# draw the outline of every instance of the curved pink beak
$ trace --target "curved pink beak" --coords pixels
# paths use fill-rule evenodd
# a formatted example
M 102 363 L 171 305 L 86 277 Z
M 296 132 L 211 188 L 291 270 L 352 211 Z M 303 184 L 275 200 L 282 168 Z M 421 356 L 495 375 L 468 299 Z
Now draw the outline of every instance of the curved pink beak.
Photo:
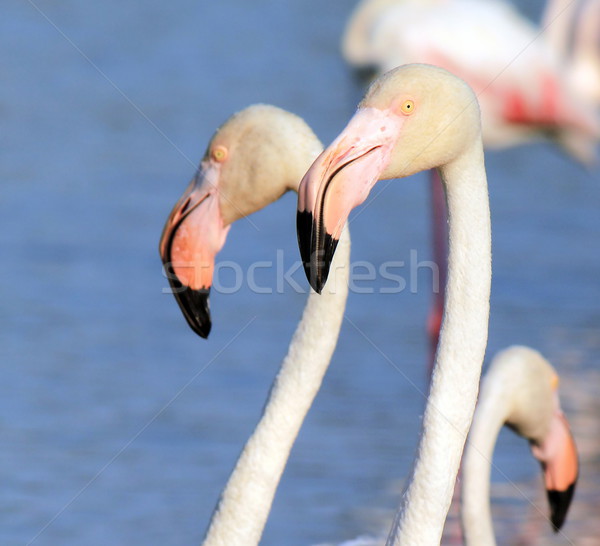
M 301 181 L 298 194 L 297 233 L 301 257 L 309 283 L 316 292 L 320 293 L 327 279 L 331 262 L 342 230 L 352 209 L 364 201 L 388 164 L 403 120 L 391 112 L 369 107 L 359 109 L 342 133 L 337 138 L 315 161 Z
M 533 454 L 541 464 L 544 475 L 545 485 L 550 506 L 550 517 L 553 529 L 556 533 L 562 527 L 572 500 L 578 477 L 579 466 L 576 446 L 567 421 L 561 410 L 557 409 L 552 419 L 549 433 L 541 445 L 532 444 L 531 448 Z
M 215 256 L 224 244 L 229 227 L 224 227 L 219 205 L 219 194 L 217 185 L 219 166 L 211 162 L 203 162 L 197 174 L 171 212 L 167 220 L 160 239 L 159 250 L 173 293 L 190 327 L 203 338 L 207 338 L 211 328 L 209 301 L 209 293 L 212 282 Z

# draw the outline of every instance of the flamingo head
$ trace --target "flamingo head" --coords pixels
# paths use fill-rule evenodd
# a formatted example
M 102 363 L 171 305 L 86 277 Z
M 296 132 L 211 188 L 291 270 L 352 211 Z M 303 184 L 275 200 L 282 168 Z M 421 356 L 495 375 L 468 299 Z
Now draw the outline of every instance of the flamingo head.
M 376 182 L 381 179 L 405 177 L 420 171 L 436 167 L 442 168 L 460 157 L 466 148 L 480 141 L 480 118 L 477 100 L 471 89 L 463 81 L 441 68 L 425 65 L 404 65 L 384 74 L 372 84 L 357 111 L 344 130 L 316 160 L 302 179 L 299 190 L 297 226 L 301 256 L 309 282 L 316 292 L 320 292 L 327 278 L 331 261 L 342 229 L 351 210 L 363 202 Z
M 159 245 L 159 251 L 174 295 L 184 316 L 192 330 L 202 337 L 207 338 L 211 329 L 209 298 L 216 255 L 223 246 L 231 224 L 276 200 L 289 189 L 296 189 L 307 163 L 302 154 L 310 154 L 312 160 L 321 149 L 320 143 L 301 118 L 273 106 L 265 105 L 253 105 L 230 117 L 213 136 L 197 171 L 187 189 L 171 211 L 163 230 Z
M 503 383 L 510 391 L 511 407 L 505 423 L 521 436 L 529 440 L 532 453 L 541 465 L 550 508 L 550 520 L 555 533 L 563 525 L 572 500 L 578 476 L 578 459 L 576 446 L 566 418 L 561 409 L 558 391 L 559 379 L 557 373 L 553 367 L 539 352 L 527 347 L 514 346 L 499 354 L 496 359 L 498 369 L 503 370 L 504 376 L 495 376 L 496 384 Z
M 578 476 L 578 459 L 576 447 L 566 418 L 561 410 L 558 392 L 559 378 L 553 366 L 537 351 L 526 346 L 514 345 L 498 353 L 491 363 L 490 368 L 482 386 L 481 398 L 487 406 L 493 404 L 505 407 L 504 424 L 529 441 L 532 453 L 541 465 L 550 508 L 550 521 L 555 532 L 563 525 L 572 500 Z

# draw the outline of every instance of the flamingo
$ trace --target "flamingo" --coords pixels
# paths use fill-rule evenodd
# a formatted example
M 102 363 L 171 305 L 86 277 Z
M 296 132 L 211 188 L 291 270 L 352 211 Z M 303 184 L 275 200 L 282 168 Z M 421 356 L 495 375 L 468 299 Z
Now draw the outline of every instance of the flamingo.
M 546 35 L 549 42 L 561 59 L 567 82 L 572 88 L 574 93 L 596 107 L 600 106 L 600 0 L 549 0 L 542 20 L 542 25 L 546 29 Z
M 570 69 L 570 79 L 573 86 L 584 96 L 598 108 L 600 104 L 600 0 L 586 0 L 580 14 L 574 40 L 575 40 L 571 56 Z
M 215 256 L 223 244 L 231 223 L 275 201 L 289 190 L 296 191 L 303 174 L 322 149 L 321 143 L 301 118 L 274 106 L 254 105 L 232 116 L 212 137 L 197 174 L 169 216 L 160 241 L 160 254 L 169 274 L 176 298 L 188 323 L 197 334 L 207 336 L 210 329 L 208 298 Z M 294 441 L 323 379 L 337 342 L 347 296 L 350 247 L 349 233 L 346 228 L 342 235 L 341 252 L 337 258 L 334 277 L 324 290 L 324 298 L 311 291 L 301 319 L 271 390 L 259 422 L 240 455 L 211 519 L 203 544 L 207 546 L 249 546 L 258 544 L 282 473 Z
M 549 137 L 578 162 L 590 164 L 595 156 L 595 147 L 600 134 L 600 124 L 593 104 L 566 83 L 562 56 L 540 35 L 541 31 L 523 17 L 509 4 L 496 0 L 362 0 L 355 9 L 348 22 L 342 40 L 342 54 L 349 64 L 358 68 L 373 66 L 379 74 L 404 63 L 428 63 L 446 68 L 466 81 L 476 92 L 481 109 L 484 146 L 494 148 L 513 146 Z M 437 175 L 433 173 L 431 187 L 433 257 L 439 268 L 439 285 L 443 286 L 446 274 L 447 220 L 443 193 Z M 437 291 L 428 320 L 428 330 L 432 357 L 437 345 L 444 302 L 443 295 Z M 564 23 L 570 20 L 570 12 L 562 14 L 565 7 L 556 3 L 548 9 L 546 16 L 557 41 L 566 34 Z
M 564 522 L 574 491 L 578 475 L 578 461 L 576 447 L 566 419 L 561 410 L 558 395 L 558 376 L 552 366 L 539 352 L 525 346 L 512 346 L 498 353 L 491 363 L 488 371 L 482 383 L 480 397 L 465 451 L 463 474 L 461 517 L 466 546 L 495 546 L 490 510 L 489 495 L 490 467 L 495 443 L 501 427 L 505 424 L 530 442 L 532 452 L 542 465 L 551 513 L 550 519 L 555 532 L 559 530 Z
M 323 288 L 342 229 L 351 210 L 363 202 L 378 179 L 400 178 L 424 170 L 437 168 L 443 182 L 449 210 L 449 265 L 446 289 L 446 303 L 417 456 L 406 491 L 388 539 L 388 545 L 439 545 L 451 500 L 465 440 L 475 407 L 481 370 L 487 339 L 491 277 L 491 235 L 488 194 L 481 136 L 480 115 L 475 94 L 466 83 L 444 69 L 426 65 L 408 65 L 396 68 L 380 77 L 372 84 L 346 128 L 317 159 L 304 176 L 299 189 L 297 224 L 300 251 L 309 283 L 318 293 Z
M 355 66 L 373 65 L 381 73 L 401 64 L 420 62 L 445 67 L 469 83 L 478 96 L 482 112 L 483 140 L 486 147 L 512 146 L 550 135 L 574 157 L 588 164 L 594 156 L 594 149 L 600 131 L 597 118 L 589 105 L 566 86 L 559 53 L 540 35 L 541 31 L 506 3 L 498 0 L 404 0 L 363 0 L 349 19 L 342 42 L 342 51 L 348 63 Z M 562 14 L 563 6 L 554 6 L 547 15 L 549 30 L 556 26 L 564 36 L 562 22 L 569 19 L 569 13 Z

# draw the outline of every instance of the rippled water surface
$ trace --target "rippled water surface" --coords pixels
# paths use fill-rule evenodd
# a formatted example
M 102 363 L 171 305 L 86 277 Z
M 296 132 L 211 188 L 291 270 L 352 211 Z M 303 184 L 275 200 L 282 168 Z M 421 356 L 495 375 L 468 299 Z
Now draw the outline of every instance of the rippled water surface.
M 2 354 L 0 459 L 0 542 L 6 545 L 198 544 L 219 493 L 244 442 L 253 427 L 306 299 L 288 286 L 281 293 L 257 294 L 244 283 L 237 293 L 212 295 L 214 328 L 208 343 L 194 336 L 184 322 L 162 275 L 156 244 L 167 214 L 190 178 L 212 132 L 231 113 L 253 102 L 273 103 L 302 115 L 325 143 L 331 141 L 352 113 L 362 91 L 338 55 L 339 36 L 354 1 L 172 1 L 4 0 L 0 22 L 0 147 L 2 272 L 0 350 Z M 487 154 L 494 232 L 494 276 L 489 354 L 516 342 L 541 349 L 560 372 L 565 407 L 581 450 L 581 482 L 564 534 L 552 539 L 543 518 L 546 510 L 536 462 L 530 459 L 525 441 L 503 432 L 496 452 L 493 493 L 497 530 L 504 543 L 600 545 L 599 355 L 600 351 L 600 174 L 576 166 L 550 146 L 542 144 Z M 416 292 L 351 294 L 338 349 L 322 388 L 302 430 L 281 483 L 264 536 L 264 545 L 310 545 L 385 533 L 412 460 L 424 404 L 426 348 L 424 328 L 429 295 L 426 269 Z M 414 180 L 393 182 L 352 221 L 353 259 L 373 262 L 429 258 L 426 178 L 418 175 Z M 296 262 L 295 197 L 289 194 L 273 207 L 233 226 L 221 260 L 235 260 L 244 271 L 255 260 L 276 261 L 279 248 L 286 268 Z M 273 270 L 260 270 L 261 287 L 277 284 Z M 541 2 L 526 6 L 537 17 Z M 305 287 L 299 271 L 293 277 Z

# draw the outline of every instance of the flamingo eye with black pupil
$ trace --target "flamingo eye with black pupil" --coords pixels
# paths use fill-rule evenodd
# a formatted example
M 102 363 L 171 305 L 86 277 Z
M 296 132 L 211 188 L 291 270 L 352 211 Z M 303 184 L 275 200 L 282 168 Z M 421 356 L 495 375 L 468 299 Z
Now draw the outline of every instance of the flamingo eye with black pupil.
M 403 102 L 401 106 L 401 110 L 403 114 L 408 115 L 412 114 L 414 110 L 414 101 L 410 100 L 407 100 Z

